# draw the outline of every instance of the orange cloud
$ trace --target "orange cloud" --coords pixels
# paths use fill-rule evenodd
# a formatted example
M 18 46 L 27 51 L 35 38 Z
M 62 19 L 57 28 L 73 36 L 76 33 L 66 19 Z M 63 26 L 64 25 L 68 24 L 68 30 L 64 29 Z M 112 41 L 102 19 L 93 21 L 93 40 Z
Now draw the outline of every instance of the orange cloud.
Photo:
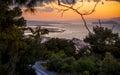
M 61 12 L 59 11 L 51 10 L 53 11 L 47 9 L 47 11 L 52 11 L 50 12 L 44 12 L 46 11 L 42 12 L 44 11 L 40 12 L 35 12 L 34 14 L 28 13 L 23 13 L 23 15 L 26 19 L 33 20 L 67 20 L 81 18 L 79 15 L 71 10 L 65 12 L 62 18 L 61 16 Z M 119 2 L 109 1 L 105 2 L 107 1 L 105 1 L 103 5 L 103 3 L 99 3 L 97 7 L 95 12 L 92 14 L 84 17 L 89 18 L 102 18 L 100 19 L 107 18 L 120 17 L 120 12 L 119 7 L 120 9 L 120 3 Z M 87 11 L 92 9 L 95 3 L 93 2 L 87 2 L 83 5 L 85 6 L 81 9 L 80 10 L 80 11 L 87 12 Z M 54 8 L 62 9 L 61 8 L 61 7 L 55 6 Z M 78 5 L 80 5 L 79 3 Z M 76 5 L 77 7 L 77 4 Z

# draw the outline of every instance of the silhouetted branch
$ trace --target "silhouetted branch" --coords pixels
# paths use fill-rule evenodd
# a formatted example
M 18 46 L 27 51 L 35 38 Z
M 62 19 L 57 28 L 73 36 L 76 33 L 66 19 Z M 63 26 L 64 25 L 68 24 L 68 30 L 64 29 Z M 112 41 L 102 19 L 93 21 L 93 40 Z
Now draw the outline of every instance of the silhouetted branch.
M 63 9 L 61 16 L 63 16 L 64 12 L 69 10 L 71 9 L 65 9 L 64 11 Z
M 99 18 L 99 22 L 101 28 L 102 27 L 101 20 Z
M 91 34 L 91 32 L 87 25 L 87 23 L 84 17 L 83 16 L 82 14 L 81 17 L 87 30 L 88 30 L 89 34 Z
M 115 25 L 113 25 L 111 31 L 113 31 L 113 28 L 114 30 Z
M 89 13 L 85 13 L 82 15 L 88 15 L 92 14 L 95 10 L 97 6 L 100 1 L 101 0 L 98 0 L 91 11 Z
M 84 15 L 88 15 L 92 14 L 95 10 L 100 0 L 98 0 L 91 11 L 87 13 L 82 13 L 79 11 L 77 10 L 80 9 L 83 5 L 83 0 L 82 1 L 82 5 L 76 9 L 76 7 L 75 9 L 72 4 L 72 6 L 67 6 L 69 5 L 64 4 L 59 0 L 58 1 L 58 5 L 63 6 L 61 7 L 69 8 L 64 10 L 63 9 L 62 15 L 62 17 L 65 11 L 68 11 L 68 9 L 70 9 L 74 11 L 75 12 L 80 15 L 83 21 L 85 26 L 89 33 L 91 33 L 90 29 L 88 28 L 87 23 L 84 17 Z M 67 2 L 69 1 L 67 0 L 66 0 Z M 73 1 L 74 1 L 75 0 L 73 0 Z M 69 3 L 68 2 L 68 4 L 69 4 Z M 74 4 L 74 3 L 73 2 L 73 4 Z

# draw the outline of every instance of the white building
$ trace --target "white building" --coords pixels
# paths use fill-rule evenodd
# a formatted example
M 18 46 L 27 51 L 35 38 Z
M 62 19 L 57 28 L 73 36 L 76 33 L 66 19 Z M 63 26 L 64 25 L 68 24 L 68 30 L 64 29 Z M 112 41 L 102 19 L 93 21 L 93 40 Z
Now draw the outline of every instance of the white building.
M 75 38 L 73 38 L 72 41 L 75 45 L 75 47 L 77 51 L 83 48 L 89 47 L 91 46 L 87 43 L 86 43 L 82 40 Z

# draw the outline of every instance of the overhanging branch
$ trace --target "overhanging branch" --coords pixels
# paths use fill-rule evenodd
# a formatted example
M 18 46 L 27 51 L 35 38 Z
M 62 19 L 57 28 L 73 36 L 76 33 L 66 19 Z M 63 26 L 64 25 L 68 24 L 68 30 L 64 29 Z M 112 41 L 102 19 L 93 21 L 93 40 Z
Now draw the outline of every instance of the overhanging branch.
M 84 25 L 89 33 L 91 33 L 90 29 L 88 28 L 87 23 L 84 17 L 84 15 L 88 15 L 92 14 L 95 10 L 97 6 L 100 1 L 101 0 L 98 0 L 91 11 L 87 13 L 82 13 L 79 11 L 77 10 L 79 9 L 83 6 L 83 2 L 82 0 L 82 5 L 76 9 L 76 7 L 75 9 L 72 4 L 72 6 L 67 6 L 69 5 L 64 4 L 59 0 L 58 1 L 58 5 L 62 6 L 63 7 L 68 8 L 64 10 L 63 9 L 62 15 L 63 17 L 64 12 L 69 10 L 70 9 L 77 13 L 78 14 L 79 14 L 83 21 Z M 67 2 L 69 1 L 67 0 L 66 0 Z

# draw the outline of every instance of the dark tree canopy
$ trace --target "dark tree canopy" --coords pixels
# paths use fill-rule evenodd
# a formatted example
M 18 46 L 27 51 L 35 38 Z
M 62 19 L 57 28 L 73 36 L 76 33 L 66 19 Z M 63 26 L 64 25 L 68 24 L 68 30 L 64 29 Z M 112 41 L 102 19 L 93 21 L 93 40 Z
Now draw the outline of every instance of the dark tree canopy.
M 119 38 L 118 33 L 113 33 L 111 29 L 106 28 L 98 26 L 97 26 L 93 28 L 93 33 L 88 35 L 84 40 L 86 42 L 90 43 L 92 52 L 95 53 L 103 55 L 105 55 L 106 52 L 110 52 L 116 57 L 120 57 L 120 56 L 118 56 L 120 52 L 120 47 L 118 46 L 120 43 L 118 43 L 120 40 L 120 36 Z
M 25 26 L 26 26 L 26 22 L 22 16 L 21 18 L 22 13 L 20 8 L 18 7 L 16 7 L 12 9 L 7 6 L 4 2 L 0 2 L 0 11 L 1 9 L 0 16 L 1 16 L 0 19 L 0 74 L 2 75 L 6 74 L 4 75 L 14 75 L 16 64 L 19 60 L 19 58 L 21 54 L 21 52 L 25 50 L 26 46 L 26 44 L 23 39 L 23 35 L 24 31 L 20 29 L 20 27 Z
M 75 54 L 75 50 L 74 43 L 72 41 L 63 39 L 55 38 L 53 38 L 51 39 L 45 43 L 45 45 L 47 49 L 56 53 L 62 51 L 63 51 L 67 54 L 65 55 L 72 56 Z

